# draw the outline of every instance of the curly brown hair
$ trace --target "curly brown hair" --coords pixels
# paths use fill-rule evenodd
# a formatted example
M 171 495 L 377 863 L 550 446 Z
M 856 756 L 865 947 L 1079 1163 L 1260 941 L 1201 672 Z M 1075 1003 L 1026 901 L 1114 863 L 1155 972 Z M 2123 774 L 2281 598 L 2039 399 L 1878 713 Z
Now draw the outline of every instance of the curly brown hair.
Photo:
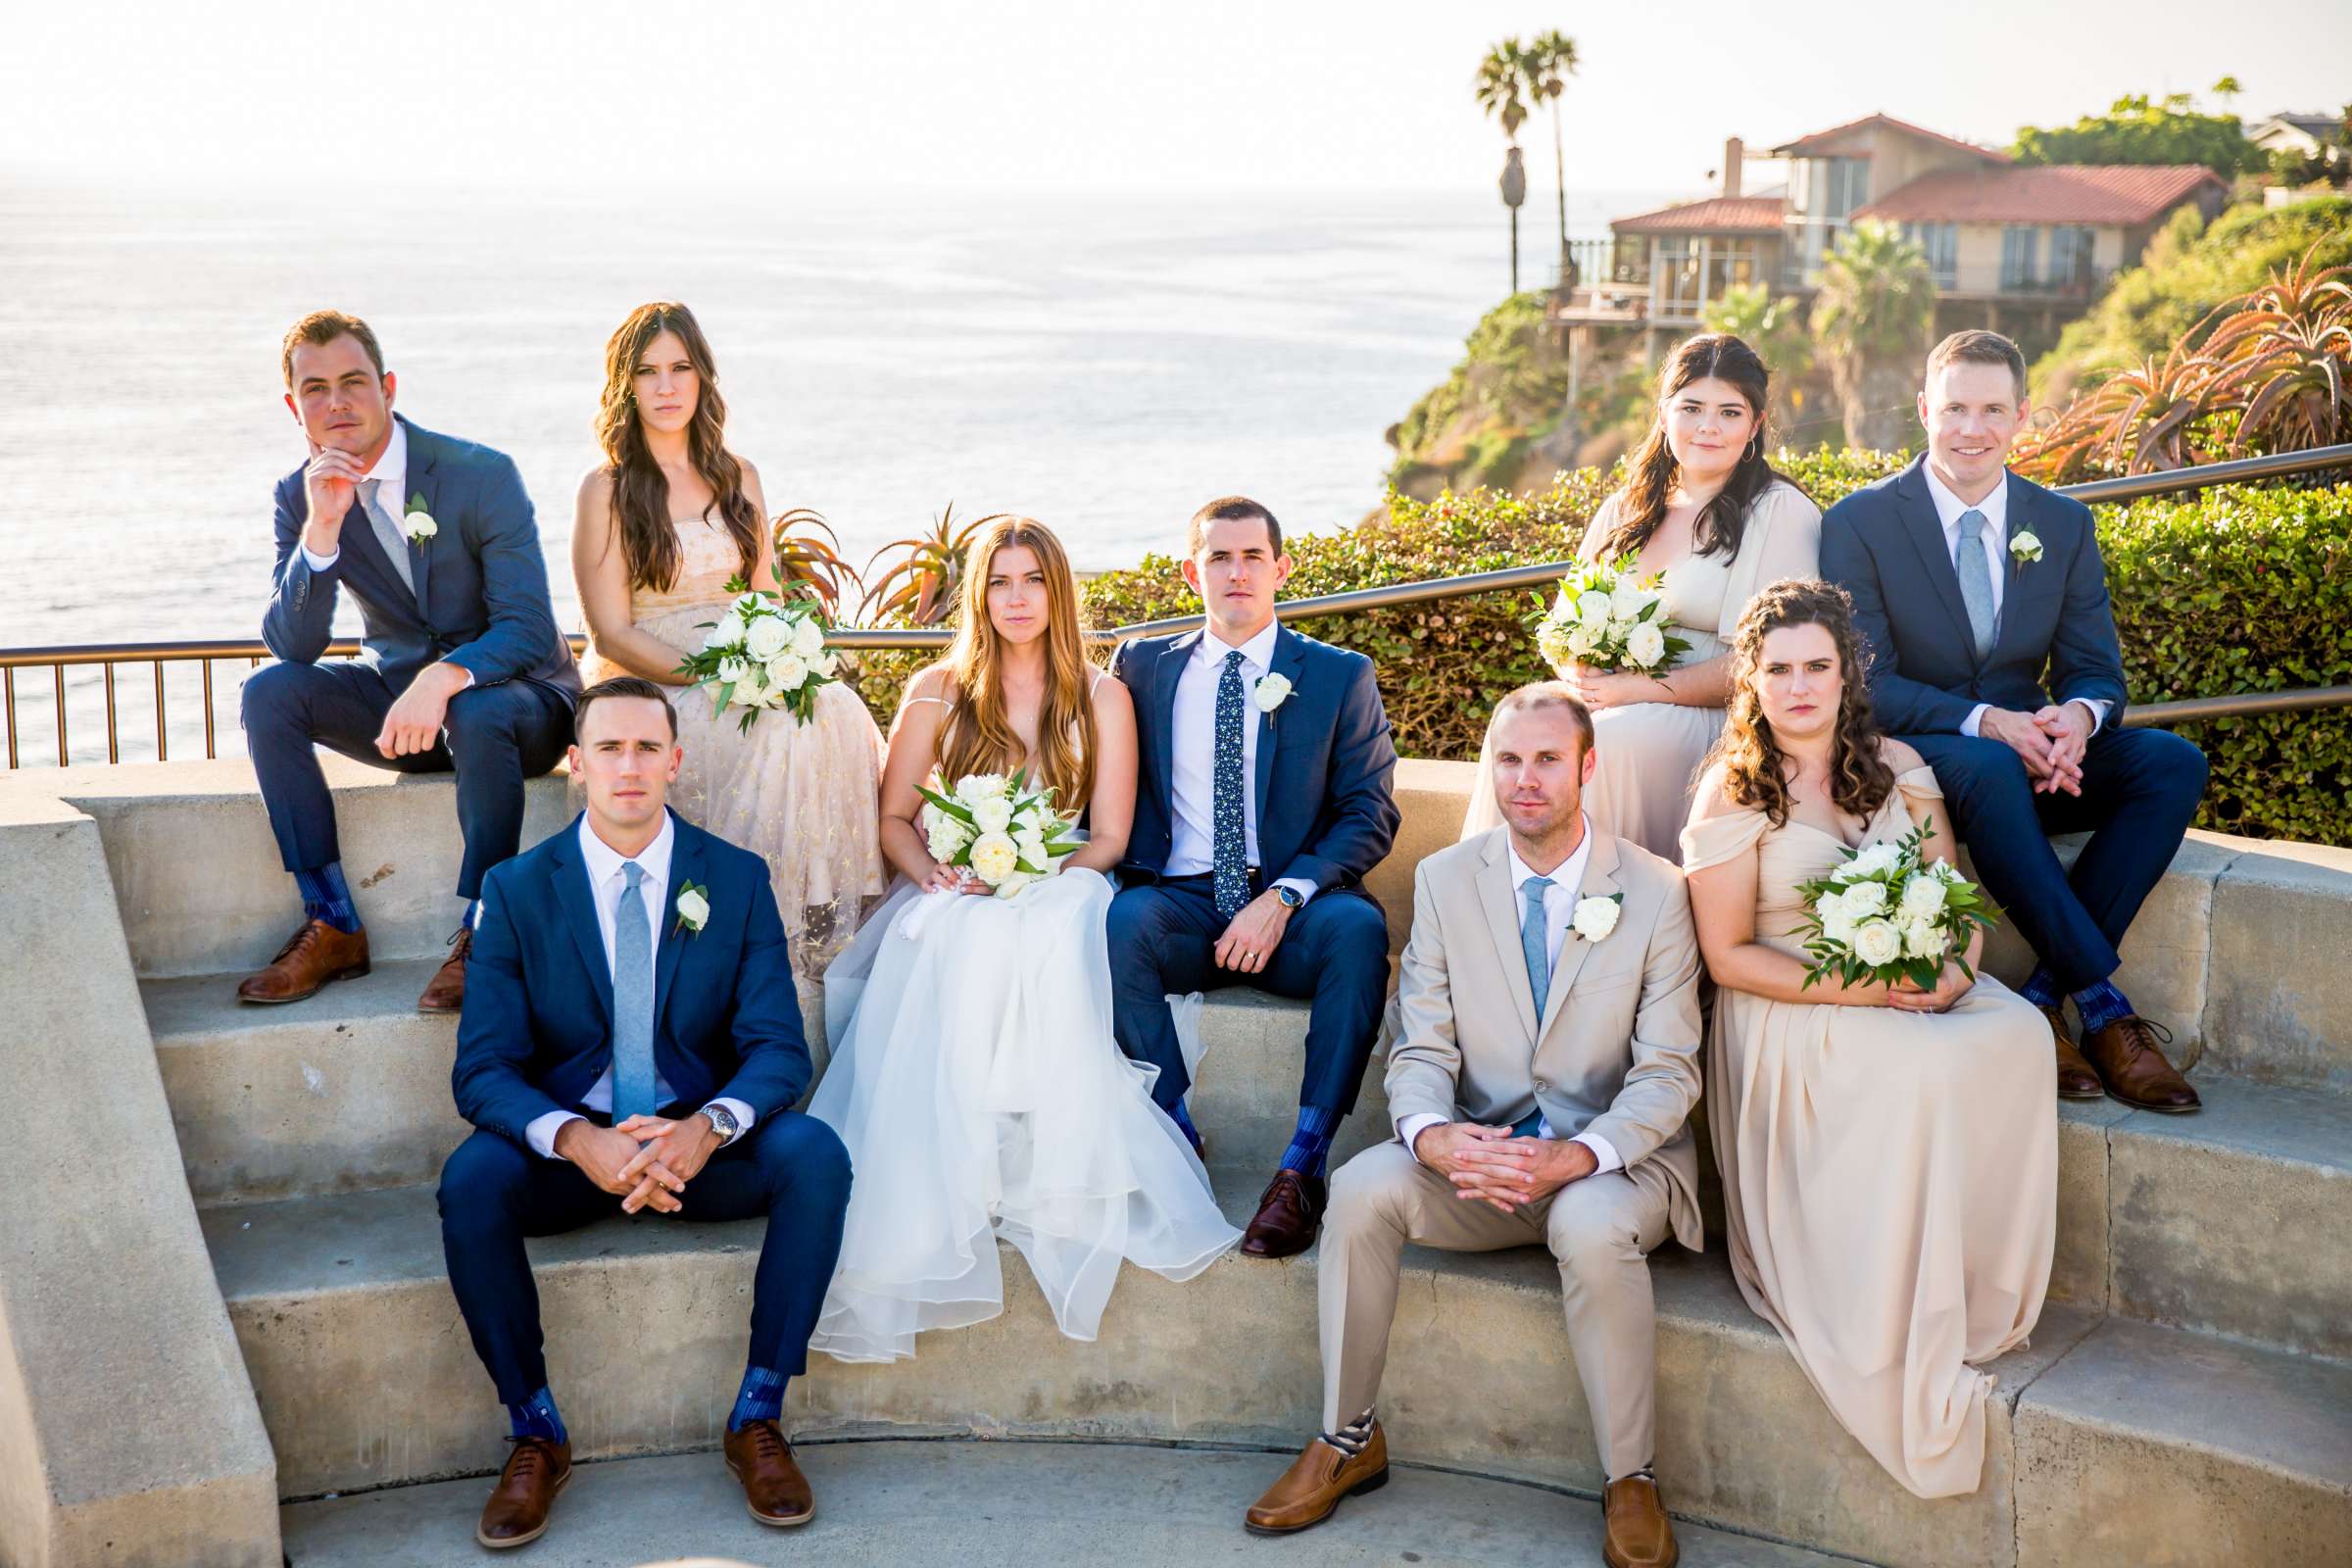
M 1754 690 L 1763 641 L 1770 632 L 1791 626 L 1819 625 L 1829 632 L 1837 649 L 1840 687 L 1839 710 L 1834 732 L 1830 775 L 1833 804 L 1845 814 L 1866 819 L 1876 813 L 1894 788 L 1894 772 L 1882 756 L 1883 733 L 1874 721 L 1867 686 L 1867 653 L 1853 622 L 1851 600 L 1843 588 L 1817 579 L 1783 579 L 1760 590 L 1744 609 L 1734 633 L 1732 685 L 1725 727 L 1708 760 L 1723 764 L 1725 796 L 1740 806 L 1763 810 L 1774 827 L 1786 826 L 1789 809 L 1786 762 Z

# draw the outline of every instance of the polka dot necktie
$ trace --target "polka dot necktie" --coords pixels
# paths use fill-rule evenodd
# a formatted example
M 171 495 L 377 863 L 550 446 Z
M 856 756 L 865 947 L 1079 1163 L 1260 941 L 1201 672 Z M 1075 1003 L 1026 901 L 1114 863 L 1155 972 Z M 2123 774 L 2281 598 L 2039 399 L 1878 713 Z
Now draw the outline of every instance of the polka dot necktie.
M 1228 651 L 1217 692 L 1212 801 L 1214 901 L 1220 915 L 1228 920 L 1235 916 L 1249 900 L 1244 807 L 1244 710 L 1241 651 Z

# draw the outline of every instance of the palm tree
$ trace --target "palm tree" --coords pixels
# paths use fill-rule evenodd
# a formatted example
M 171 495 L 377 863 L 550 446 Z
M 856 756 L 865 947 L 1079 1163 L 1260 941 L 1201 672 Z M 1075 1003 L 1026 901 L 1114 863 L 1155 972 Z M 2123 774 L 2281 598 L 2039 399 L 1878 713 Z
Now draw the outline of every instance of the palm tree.
M 1528 93 L 1537 102 L 1550 105 L 1555 146 L 1555 167 L 1560 251 L 1560 284 L 1567 285 L 1570 259 L 1565 208 L 1564 154 L 1558 99 L 1564 91 L 1567 76 L 1575 73 L 1578 62 L 1576 44 L 1563 33 L 1554 28 L 1538 34 L 1526 48 L 1521 60 Z
M 1936 297 L 1932 274 L 1923 252 L 1892 224 L 1867 220 L 1849 229 L 1824 264 L 1812 318 L 1814 337 L 1829 366 L 1833 386 L 1841 406 L 1849 445 L 1887 451 L 1907 444 L 1913 416 L 1907 392 L 1916 385 L 1917 366 L 1933 322 Z
M 2225 113 L 2233 114 L 2234 99 L 2244 90 L 2239 81 L 2233 74 L 2225 74 L 2216 81 L 2209 91 L 2222 102 Z
M 1516 131 L 1529 112 L 1522 96 L 1528 79 L 1524 51 L 1516 37 L 1509 37 L 1493 47 L 1481 64 L 1474 81 L 1474 95 L 1480 108 L 1490 117 L 1498 120 L 1509 143 L 1503 179 L 1504 199 L 1510 213 L 1512 270 L 1511 286 L 1514 296 L 1518 291 L 1517 244 L 1519 204 L 1524 198 L 1524 175 L 1520 169 L 1520 151 L 1516 142 Z M 1519 191 L 1516 200 L 1511 192 L 1515 180 Z

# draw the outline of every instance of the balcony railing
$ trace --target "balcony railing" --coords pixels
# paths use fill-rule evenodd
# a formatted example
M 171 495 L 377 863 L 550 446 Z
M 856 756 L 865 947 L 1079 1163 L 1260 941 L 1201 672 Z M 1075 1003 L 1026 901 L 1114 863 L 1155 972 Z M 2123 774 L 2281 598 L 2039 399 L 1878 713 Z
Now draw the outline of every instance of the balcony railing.
M 271 655 L 259 640 L 225 640 L 0 649 L 0 708 L 4 708 L 8 767 L 23 767 L 17 690 L 19 671 L 46 669 L 53 698 L 57 766 L 71 763 L 66 669 L 96 666 L 102 674 L 108 762 L 122 758 L 118 667 L 146 665 L 152 671 L 157 760 L 170 760 L 166 667 L 197 663 L 204 756 L 219 756 L 215 664 L 257 666 Z M 2352 443 L 2309 451 L 2243 459 L 2152 474 L 2116 477 L 2060 487 L 2059 492 L 2087 504 L 2119 503 L 2150 496 L 2352 466 Z M 1543 587 L 1565 575 L 1574 563 L 1562 560 L 1429 581 L 1396 584 L 1283 602 L 1276 609 L 1281 620 L 1299 620 L 1482 594 Z M 2286 711 L 2352 707 L 2352 685 L 2212 695 L 2128 708 L 2125 724 L 2166 726 L 2192 721 Z M 828 645 L 845 651 L 944 649 L 953 633 L 945 627 L 843 628 L 828 634 Z M 1089 633 L 1096 642 L 1113 643 L 1194 629 L 1204 617 L 1189 614 Z M 359 643 L 338 640 L 326 649 L 331 658 L 359 653 Z M 571 637 L 576 653 L 586 640 Z

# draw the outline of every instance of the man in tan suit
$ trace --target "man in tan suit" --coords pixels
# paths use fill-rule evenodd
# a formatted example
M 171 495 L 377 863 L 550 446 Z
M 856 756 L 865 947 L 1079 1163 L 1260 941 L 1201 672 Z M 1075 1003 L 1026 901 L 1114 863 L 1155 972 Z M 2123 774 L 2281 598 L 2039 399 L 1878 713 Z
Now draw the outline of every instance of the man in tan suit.
M 1700 1093 L 1699 954 L 1680 870 L 1629 842 L 1592 831 L 1580 796 L 1594 767 L 1591 715 L 1564 685 L 1545 682 L 1512 692 L 1494 712 L 1492 786 L 1505 825 L 1428 858 L 1417 867 L 1414 923 L 1401 962 L 1396 1036 L 1385 1077 L 1397 1138 L 1362 1152 L 1334 1176 L 1319 1267 L 1325 1430 L 1245 1517 L 1253 1534 L 1287 1534 L 1323 1522 L 1343 1498 L 1386 1484 L 1386 1435 L 1373 1412 L 1397 1297 L 1402 1246 L 1484 1250 L 1544 1243 L 1559 1262 L 1569 1337 L 1606 1472 L 1604 1559 L 1615 1568 L 1666 1568 L 1679 1555 L 1650 1466 L 1653 1459 L 1654 1310 L 1645 1255 L 1670 1232 L 1692 1250 L 1701 1247 L 1695 1148 L 1685 1123 Z

